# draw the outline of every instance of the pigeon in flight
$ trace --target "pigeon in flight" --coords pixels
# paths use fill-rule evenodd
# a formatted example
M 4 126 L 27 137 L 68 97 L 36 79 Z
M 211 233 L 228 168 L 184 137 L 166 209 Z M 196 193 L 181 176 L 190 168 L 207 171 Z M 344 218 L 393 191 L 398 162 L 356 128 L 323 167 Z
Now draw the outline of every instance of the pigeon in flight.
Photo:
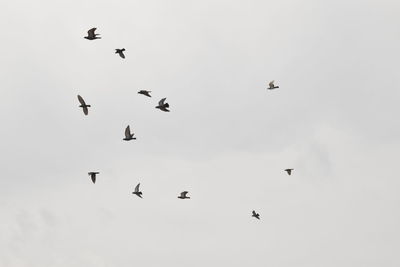
M 95 34 L 95 32 L 97 28 L 93 28 L 88 31 L 88 36 L 83 37 L 89 40 L 101 39 L 102 38 L 97 36 L 100 34 Z
M 291 175 L 291 174 L 294 169 L 285 169 L 284 171 L 285 171 L 289 174 L 287 175 Z
M 131 133 L 130 128 L 130 126 L 128 125 L 125 130 L 125 138 L 123 138 L 123 140 L 128 141 L 132 140 L 136 140 L 136 137 L 132 137 L 134 136 L 134 133 Z
M 86 104 L 83 98 L 79 95 L 77 96 L 79 101 L 81 105 L 78 107 L 82 107 L 83 109 L 84 114 L 87 115 L 88 115 L 88 107 L 92 107 L 91 106 Z
M 91 178 L 92 182 L 95 183 L 96 181 L 96 175 L 100 173 L 98 172 L 89 172 L 88 174 Z
M 140 182 L 135 188 L 135 191 L 131 193 L 136 195 L 141 198 L 142 198 L 142 193 L 143 192 L 139 191 Z
M 260 220 L 260 215 L 253 210 L 252 213 L 252 217 L 254 217 L 259 220 Z
M 167 98 L 162 98 L 164 99 L 161 99 L 156 107 L 157 108 L 163 111 L 168 112 L 169 112 L 168 107 L 169 109 L 169 105 L 168 103 L 164 103 L 166 99 Z
M 271 90 L 279 88 L 279 86 L 275 86 L 274 84 L 274 80 L 272 80 L 269 84 L 269 88 L 266 88 L 270 90 Z
M 191 198 L 187 196 L 188 192 L 189 191 L 184 191 L 182 192 L 181 193 L 179 197 L 178 195 L 178 198 L 183 199 L 189 199 Z
M 151 97 L 150 92 L 152 91 L 143 90 L 141 90 L 137 93 L 140 94 L 145 95 L 146 96 Z
M 123 52 L 125 51 L 125 48 L 121 48 L 123 49 L 115 49 L 115 52 L 117 55 L 118 53 L 121 58 L 125 58 L 125 56 Z

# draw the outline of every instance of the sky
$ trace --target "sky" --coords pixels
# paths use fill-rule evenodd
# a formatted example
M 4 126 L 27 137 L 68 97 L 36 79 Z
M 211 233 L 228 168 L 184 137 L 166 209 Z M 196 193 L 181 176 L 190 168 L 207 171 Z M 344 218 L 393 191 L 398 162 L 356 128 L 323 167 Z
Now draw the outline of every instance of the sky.
M 85 1 L 16 0 L 0 2 L 1 47 L 0 104 L 1 135 L 0 142 L 0 267 L 56 267 L 201 266 L 352 267 L 399 266 L 400 234 L 398 156 L 400 141 L 398 63 L 400 59 L 400 1 L 343 0 L 329 1 L 306 0 L 260 1 L 211 0 Z M 87 117 L 79 107 L 78 93 L 92 106 Z M 154 108 L 159 100 L 165 97 L 170 105 L 169 114 Z M 90 41 L 83 38 L 93 26 L 103 39 Z M 122 140 L 128 124 L 138 139 L 127 143 Z M 141 200 L 131 193 L 139 182 L 144 195 Z M 96 184 L 92 184 L 88 171 L 100 171 Z M 152 99 L 136 94 L 141 89 L 152 90 Z M 189 191 L 190 200 L 181 200 L 176 197 L 184 190 Z M 126 59 L 122 59 L 114 52 L 116 48 L 125 48 Z M 280 88 L 276 90 L 265 89 L 272 79 Z M 252 209 L 260 213 L 261 221 L 251 217 Z M 295 168 L 291 177 L 283 172 L 287 168 Z

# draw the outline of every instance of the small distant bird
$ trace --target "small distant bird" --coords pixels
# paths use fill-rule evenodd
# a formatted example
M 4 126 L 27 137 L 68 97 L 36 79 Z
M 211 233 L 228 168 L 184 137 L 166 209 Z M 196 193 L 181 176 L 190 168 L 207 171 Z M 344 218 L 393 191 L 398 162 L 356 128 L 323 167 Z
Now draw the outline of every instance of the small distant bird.
M 181 192 L 181 194 L 182 195 L 178 196 L 178 198 L 183 199 L 189 199 L 191 198 L 187 196 L 188 192 L 189 191 L 185 191 Z
M 274 80 L 272 80 L 269 84 L 269 88 L 266 88 L 270 90 L 271 90 L 279 88 L 279 86 L 275 86 L 274 84 Z
M 135 191 L 131 193 L 136 195 L 141 198 L 142 198 L 142 193 L 143 192 L 139 191 L 140 182 L 135 188 Z
M 130 128 L 130 126 L 128 125 L 125 130 L 125 138 L 123 138 L 123 140 L 128 141 L 132 140 L 136 140 L 136 138 L 132 136 L 134 136 L 134 133 L 131 133 Z
M 253 210 L 252 213 L 252 217 L 254 217 L 258 219 L 259 221 L 260 219 L 260 215 Z
M 89 40 L 101 39 L 102 38 L 97 36 L 101 34 L 95 34 L 95 32 L 97 28 L 93 28 L 88 31 L 88 36 L 83 37 Z
M 100 173 L 98 172 L 89 172 L 88 174 L 91 178 L 92 182 L 95 183 L 96 181 L 96 175 Z
M 79 95 L 77 96 L 79 101 L 81 105 L 79 107 L 83 108 L 83 111 L 85 115 L 88 115 L 88 107 L 92 107 L 91 106 L 86 104 L 83 98 Z
M 284 171 L 285 171 L 289 174 L 287 175 L 291 175 L 291 174 L 294 169 L 285 169 Z
M 168 107 L 169 109 L 169 105 L 168 103 L 164 103 L 166 99 L 167 98 L 162 98 L 164 99 L 161 99 L 156 107 L 157 108 L 163 111 L 168 112 L 169 112 Z
M 140 94 L 145 95 L 146 96 L 151 97 L 150 92 L 152 91 L 143 90 L 141 90 L 137 93 Z
M 123 49 L 115 49 L 115 52 L 117 55 L 118 53 L 121 58 L 125 58 L 125 56 L 123 52 L 125 51 L 125 48 L 121 48 Z

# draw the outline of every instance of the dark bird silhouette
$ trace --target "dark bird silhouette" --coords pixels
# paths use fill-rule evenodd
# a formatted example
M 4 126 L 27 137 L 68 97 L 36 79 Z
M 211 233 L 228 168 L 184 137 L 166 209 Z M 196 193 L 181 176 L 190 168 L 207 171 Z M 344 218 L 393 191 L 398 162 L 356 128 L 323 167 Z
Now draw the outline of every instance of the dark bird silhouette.
M 260 215 L 253 210 L 252 213 L 252 217 L 254 217 L 258 219 L 259 221 L 260 219 Z
M 142 193 L 143 192 L 139 191 L 140 182 L 135 188 L 135 191 L 131 193 L 136 195 L 141 198 L 142 198 Z
M 151 97 L 150 92 L 152 91 L 143 90 L 141 90 L 137 93 L 140 94 L 145 95 L 146 96 Z
M 83 98 L 79 95 L 77 96 L 79 101 L 81 105 L 79 107 L 83 108 L 83 111 L 85 115 L 88 115 L 88 107 L 92 107 L 91 106 L 86 104 Z
M 188 192 L 189 191 L 185 191 L 181 192 L 181 194 L 182 195 L 178 196 L 178 198 L 183 199 L 189 199 L 191 198 L 187 196 Z
M 118 53 L 121 58 L 125 58 L 125 56 L 123 52 L 125 51 L 125 48 L 121 48 L 123 49 L 114 49 L 116 50 L 115 52 L 117 55 Z
M 274 84 L 274 80 L 273 80 L 269 83 L 269 87 L 267 89 L 271 90 L 279 88 L 279 86 L 275 86 Z
M 291 175 L 291 174 L 294 169 L 285 169 L 284 171 L 285 171 L 289 174 L 287 175 Z
M 161 99 L 156 107 L 157 108 L 165 112 L 169 112 L 168 107 L 169 109 L 169 104 L 167 103 L 165 103 L 166 98 L 162 98 L 164 99 Z
M 134 133 L 131 133 L 130 128 L 130 126 L 128 125 L 125 130 L 125 138 L 123 138 L 123 140 L 128 141 L 132 140 L 136 140 L 136 138 L 132 136 L 134 136 Z
M 102 38 L 97 36 L 100 35 L 95 33 L 95 32 L 97 28 L 93 28 L 88 31 L 88 36 L 83 37 L 89 40 L 101 39 Z
M 98 172 L 89 172 L 88 174 L 91 178 L 92 182 L 95 183 L 96 181 L 96 175 L 100 173 Z

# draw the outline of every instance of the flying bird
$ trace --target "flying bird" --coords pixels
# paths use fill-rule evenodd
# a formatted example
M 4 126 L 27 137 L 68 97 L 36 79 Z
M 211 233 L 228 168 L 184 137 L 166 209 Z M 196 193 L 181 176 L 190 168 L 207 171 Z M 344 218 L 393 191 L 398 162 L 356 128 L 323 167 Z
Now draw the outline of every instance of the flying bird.
M 168 107 L 169 109 L 169 105 L 168 103 L 164 103 L 166 99 L 167 98 L 162 98 L 164 99 L 161 99 L 156 107 L 157 108 L 165 112 L 169 112 Z
M 270 90 L 271 90 L 279 88 L 279 86 L 275 86 L 274 84 L 274 80 L 272 80 L 269 84 L 269 88 L 266 88 Z
M 284 171 L 285 171 L 289 174 L 287 175 L 291 175 L 291 174 L 294 169 L 285 169 Z
M 123 52 L 125 51 L 125 48 L 121 48 L 123 49 L 115 49 L 115 52 L 117 55 L 118 53 L 121 58 L 125 58 L 125 56 Z
M 142 198 L 142 193 L 143 192 L 139 191 L 140 182 L 135 188 L 135 191 L 131 193 L 136 195 L 141 198 Z
M 100 173 L 98 172 L 89 172 L 88 174 L 91 178 L 92 182 L 95 183 L 96 181 L 96 175 Z
M 179 197 L 178 195 L 178 198 L 183 199 L 189 199 L 191 198 L 187 196 L 188 192 L 189 191 L 184 191 L 182 192 L 181 193 Z
M 252 217 L 254 217 L 259 220 L 260 220 L 260 215 L 253 210 L 252 213 Z
M 79 101 L 81 105 L 79 107 L 83 108 L 83 111 L 85 115 L 88 115 L 88 107 L 92 107 L 91 106 L 86 104 L 83 98 L 79 95 L 77 96 Z
M 143 90 L 141 90 L 137 93 L 140 94 L 145 95 L 146 96 L 151 97 L 150 92 L 152 91 Z
M 131 133 L 130 128 L 130 126 L 128 125 L 125 130 L 125 138 L 123 138 L 123 140 L 128 141 L 132 140 L 136 140 L 136 137 L 132 137 L 134 136 L 134 133 Z
M 93 28 L 88 31 L 88 36 L 83 37 L 89 40 L 101 39 L 102 38 L 97 36 L 100 35 L 95 33 L 95 32 L 97 28 Z

